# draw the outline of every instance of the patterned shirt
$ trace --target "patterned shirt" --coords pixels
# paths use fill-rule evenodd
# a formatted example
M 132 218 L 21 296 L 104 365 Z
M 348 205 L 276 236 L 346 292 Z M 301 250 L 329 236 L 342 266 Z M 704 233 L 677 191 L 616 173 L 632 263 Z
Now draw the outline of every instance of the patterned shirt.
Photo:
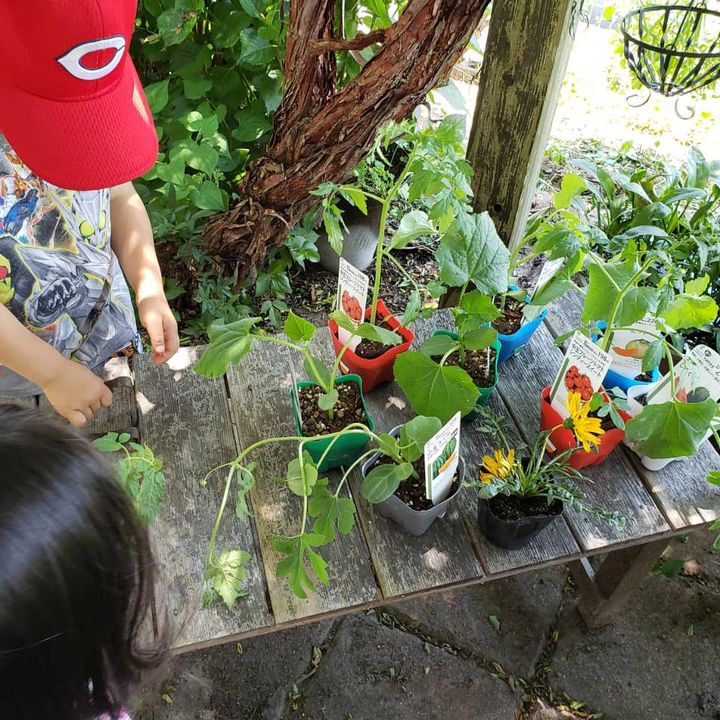
M 0 301 L 28 328 L 68 358 L 82 363 L 95 371 L 119 350 L 137 342 L 137 330 L 128 287 L 110 242 L 110 191 L 106 189 L 94 191 L 71 191 L 62 189 L 38 178 L 18 157 L 0 133 Z M 20 396 L 38 391 L 33 385 L 0 365 L 0 396 Z

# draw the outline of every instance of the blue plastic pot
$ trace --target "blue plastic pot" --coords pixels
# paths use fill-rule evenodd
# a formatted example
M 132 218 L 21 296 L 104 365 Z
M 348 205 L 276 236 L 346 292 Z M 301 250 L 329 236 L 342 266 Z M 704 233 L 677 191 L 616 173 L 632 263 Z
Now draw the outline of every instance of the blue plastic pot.
M 608 390 L 618 387 L 626 394 L 631 387 L 649 385 L 659 380 L 660 376 L 659 368 L 657 367 L 651 371 L 651 381 L 642 381 L 624 375 L 611 369 L 609 369 L 603 381 L 603 387 Z M 594 324 L 601 330 L 605 330 L 607 324 L 603 321 L 598 321 Z M 593 341 L 597 342 L 598 336 L 593 333 Z
M 501 344 L 501 350 L 498 363 L 502 363 L 510 357 L 518 354 L 529 341 L 534 333 L 549 313 L 546 307 L 540 316 L 531 321 L 524 323 L 515 333 L 508 335 L 498 333 L 498 339 Z M 520 287 L 512 285 L 507 288 L 511 291 L 517 291 Z M 526 295 L 525 302 L 526 304 L 530 303 L 531 297 Z

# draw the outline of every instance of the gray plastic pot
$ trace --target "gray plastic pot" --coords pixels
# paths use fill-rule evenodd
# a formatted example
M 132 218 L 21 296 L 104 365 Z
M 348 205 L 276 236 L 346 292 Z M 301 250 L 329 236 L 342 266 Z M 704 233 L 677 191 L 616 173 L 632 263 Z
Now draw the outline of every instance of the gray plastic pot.
M 342 257 L 359 270 L 365 270 L 373 261 L 376 249 L 380 224 L 381 204 L 369 198 L 367 217 L 359 209 L 342 200 L 337 204 L 343 211 L 343 218 L 348 230 L 343 232 L 343 246 Z M 330 245 L 327 235 L 322 231 L 317 241 L 317 247 L 320 257 L 320 264 L 327 270 L 337 274 L 339 270 L 339 257 Z
M 459 481 L 457 489 L 442 502 L 427 510 L 418 511 L 411 508 L 395 495 L 374 506 L 382 516 L 387 518 L 399 525 L 409 534 L 416 536 L 423 535 L 437 518 L 444 516 L 450 503 L 460 492 L 465 473 L 465 465 L 461 456 L 458 466 Z M 381 455 L 378 451 L 362 465 L 361 471 L 364 478 Z M 399 426 L 390 431 L 393 436 L 398 436 Z

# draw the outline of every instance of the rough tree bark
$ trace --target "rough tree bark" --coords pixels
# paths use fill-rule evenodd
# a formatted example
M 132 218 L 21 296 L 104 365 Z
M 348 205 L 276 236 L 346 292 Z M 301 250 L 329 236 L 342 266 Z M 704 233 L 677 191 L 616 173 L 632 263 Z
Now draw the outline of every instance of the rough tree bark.
M 333 38 L 333 12 L 336 0 L 292 0 L 288 32 L 285 70 L 286 92 L 275 118 L 272 138 L 265 154 L 250 165 L 238 189 L 241 199 L 229 210 L 210 219 L 204 232 L 208 251 L 243 278 L 264 259 L 267 253 L 282 244 L 291 228 L 320 201 L 310 192 L 326 181 L 344 182 L 370 147 L 378 127 L 388 120 L 398 121 L 408 116 L 430 90 L 446 81 L 491 0 L 410 0 L 397 22 L 388 29 L 350 40 Z M 356 50 L 377 43 L 383 43 L 374 58 L 364 66 L 359 76 L 338 91 L 335 86 L 335 51 Z

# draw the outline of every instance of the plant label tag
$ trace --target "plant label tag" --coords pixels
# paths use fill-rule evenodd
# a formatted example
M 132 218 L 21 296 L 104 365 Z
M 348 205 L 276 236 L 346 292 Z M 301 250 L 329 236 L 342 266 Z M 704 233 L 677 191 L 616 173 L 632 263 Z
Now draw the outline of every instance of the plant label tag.
M 338 284 L 335 305 L 335 310 L 341 310 L 355 325 L 359 325 L 363 320 L 365 316 L 369 286 L 369 277 L 341 257 L 339 263 Z M 350 338 L 352 333 L 342 328 L 338 328 L 338 338 L 344 345 Z M 349 347 L 354 350 L 362 338 L 356 337 Z
M 541 291 L 562 267 L 565 261 L 564 258 L 558 258 L 553 260 L 547 260 L 543 266 L 531 293 L 529 293 L 532 298 Z
M 642 373 L 642 365 L 644 354 L 654 340 L 658 339 L 659 335 L 656 325 L 656 318 L 652 315 L 647 315 L 629 328 L 611 332 L 610 348 L 611 364 L 611 369 L 620 374 L 631 379 Z
M 575 331 L 562 364 L 551 389 L 550 398 L 552 406 L 563 418 L 567 418 L 569 414 L 565 406 L 569 391 L 574 391 L 579 393 L 583 402 L 588 402 L 594 393 L 598 391 L 606 374 L 611 362 L 611 356 L 596 345 L 582 333 Z
M 449 496 L 458 467 L 460 451 L 461 414 L 460 411 L 427 442 L 424 449 L 424 460 L 426 483 L 426 496 L 435 506 L 443 501 Z
M 704 345 L 697 345 L 675 367 L 676 391 L 676 398 L 682 402 L 701 402 L 711 397 L 715 402 L 720 401 L 720 355 L 712 349 Z M 670 402 L 672 398 L 672 392 L 669 374 L 666 374 L 647 396 L 647 404 Z

